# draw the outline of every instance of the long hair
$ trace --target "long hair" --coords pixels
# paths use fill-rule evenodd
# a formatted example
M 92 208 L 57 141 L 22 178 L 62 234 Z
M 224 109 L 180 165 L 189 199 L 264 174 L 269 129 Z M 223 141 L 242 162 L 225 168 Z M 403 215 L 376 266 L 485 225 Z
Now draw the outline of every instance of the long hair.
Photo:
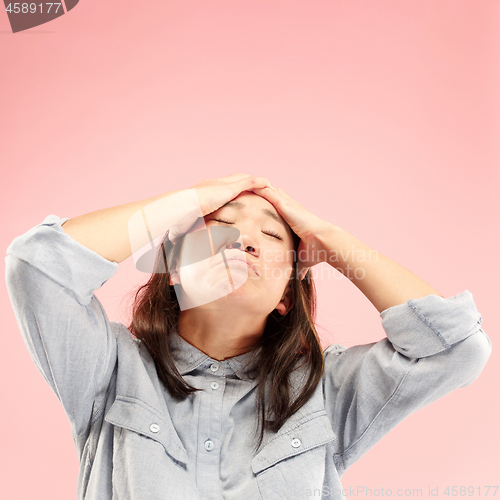
M 298 280 L 298 266 L 297 257 L 300 238 L 292 231 L 294 250 L 293 270 L 290 277 L 290 286 L 294 304 L 284 317 L 274 310 L 269 314 L 259 343 L 249 360 L 253 363 L 250 370 L 257 380 L 257 395 L 256 412 L 258 416 L 257 431 L 260 426 L 260 433 L 255 451 L 262 445 L 265 428 L 276 433 L 289 417 L 304 405 L 312 395 L 321 379 L 324 367 L 323 353 L 318 335 L 314 325 L 316 314 L 316 289 L 309 269 L 303 280 Z M 153 358 L 159 378 L 172 397 L 179 401 L 200 390 L 187 383 L 177 370 L 167 342 L 167 336 L 178 324 L 180 310 L 175 288 L 182 285 L 171 285 L 167 261 L 174 267 L 179 257 L 184 237 L 179 238 L 174 245 L 166 234 L 158 250 L 155 270 L 159 269 L 158 262 L 162 263 L 163 272 L 153 272 L 147 282 L 139 287 L 135 293 L 129 330 L 137 338 L 141 340 Z M 289 378 L 292 372 L 301 366 L 309 375 L 300 392 L 291 385 Z M 290 398 L 291 389 L 299 395 L 294 399 Z M 268 401 L 266 401 L 266 385 L 268 389 Z

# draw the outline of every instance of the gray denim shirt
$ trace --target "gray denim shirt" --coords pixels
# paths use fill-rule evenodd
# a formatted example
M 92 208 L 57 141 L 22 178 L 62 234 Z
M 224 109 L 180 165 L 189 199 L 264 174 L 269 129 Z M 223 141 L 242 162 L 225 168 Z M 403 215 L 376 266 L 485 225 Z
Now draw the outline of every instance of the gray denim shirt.
M 331 345 L 324 351 L 325 367 L 322 380 L 307 403 L 294 414 L 276 434 L 265 434 L 263 446 L 255 453 L 255 381 L 242 369 L 250 353 L 218 362 L 185 341 L 174 329 L 167 337 L 179 372 L 191 385 L 203 389 L 182 402 L 175 402 L 160 382 L 151 356 L 140 340 L 134 338 L 123 324 L 109 320 L 94 292 L 116 273 L 119 264 L 110 262 L 65 234 L 61 226 L 65 220 L 51 214 L 41 223 L 15 239 L 7 249 L 6 276 L 8 290 L 21 332 L 34 362 L 62 404 L 70 423 L 80 463 L 77 496 L 79 500 L 268 500 L 316 498 L 343 499 L 341 477 L 345 471 L 404 418 L 454 390 L 471 384 L 480 374 L 492 351 L 491 342 L 484 330 L 471 293 L 467 290 L 446 299 L 433 294 L 389 308 L 379 314 L 387 337 L 377 342 L 349 347 Z M 298 369 L 292 378 L 293 387 L 299 387 L 303 374 Z

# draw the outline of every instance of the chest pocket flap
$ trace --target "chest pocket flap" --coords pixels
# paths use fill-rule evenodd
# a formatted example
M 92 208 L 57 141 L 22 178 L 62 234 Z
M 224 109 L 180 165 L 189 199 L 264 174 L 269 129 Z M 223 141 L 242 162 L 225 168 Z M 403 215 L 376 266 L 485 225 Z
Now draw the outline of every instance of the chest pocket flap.
M 326 412 L 322 411 L 318 416 L 314 416 L 306 421 L 296 424 L 289 430 L 283 429 L 276 437 L 266 444 L 260 452 L 253 458 L 251 463 L 253 472 L 257 474 L 265 469 L 274 465 L 282 460 L 302 453 L 325 444 L 336 439 Z
M 167 419 L 141 401 L 134 398 L 130 398 L 123 396 L 118 396 L 105 416 L 105 420 L 113 425 L 125 428 L 150 438 L 160 443 L 168 454 L 178 461 L 185 464 L 189 462 L 187 452 L 180 440 L 170 418 Z

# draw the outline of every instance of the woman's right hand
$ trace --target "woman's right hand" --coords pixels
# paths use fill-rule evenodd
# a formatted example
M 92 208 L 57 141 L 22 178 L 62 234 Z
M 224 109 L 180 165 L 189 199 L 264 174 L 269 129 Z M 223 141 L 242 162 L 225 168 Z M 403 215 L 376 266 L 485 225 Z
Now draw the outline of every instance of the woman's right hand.
M 203 217 L 215 211 L 239 195 L 242 191 L 252 191 L 255 189 L 261 189 L 271 185 L 267 178 L 252 176 L 248 174 L 238 173 L 225 177 L 210 179 L 205 179 L 191 187 L 187 190 L 195 189 L 196 195 Z M 192 229 L 199 220 L 199 215 L 194 217 L 188 216 L 169 229 L 169 240 L 174 243 L 187 232 Z
M 263 177 L 258 177 L 242 173 L 238 173 L 225 177 L 210 179 L 205 179 L 190 188 L 196 188 L 196 192 L 203 215 L 203 217 L 215 211 L 231 200 L 238 196 L 241 192 L 264 188 L 271 185 L 268 179 Z

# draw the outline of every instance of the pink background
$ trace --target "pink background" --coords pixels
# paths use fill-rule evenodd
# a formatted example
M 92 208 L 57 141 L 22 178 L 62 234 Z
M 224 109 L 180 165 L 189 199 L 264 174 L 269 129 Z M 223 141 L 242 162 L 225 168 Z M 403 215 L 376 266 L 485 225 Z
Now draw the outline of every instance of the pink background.
M 50 23 L 13 35 L 5 12 L 0 13 L 0 131 L 2 248 L 52 213 L 69 217 L 191 186 L 204 178 L 225 176 L 239 171 L 267 177 L 315 214 L 339 226 L 418 275 L 447 297 L 469 289 L 483 318 L 483 326 L 494 346 L 489 362 L 477 380 L 407 418 L 354 465 L 343 477 L 343 487 L 410 489 L 440 488 L 437 498 L 446 498 L 444 487 L 500 485 L 498 414 L 499 409 L 497 332 L 499 223 L 500 51 L 500 2 L 488 0 L 356 0 L 265 0 L 81 1 L 72 11 Z M 1 287 L 3 342 L 0 361 L 2 390 L 0 496 L 9 499 L 65 500 L 76 497 L 78 461 L 65 412 L 28 355 L 5 290 Z M 350 346 L 380 340 L 385 336 L 377 310 L 354 285 L 339 275 L 317 282 L 319 297 L 318 329 L 325 346 L 333 342 Z M 126 293 L 145 278 L 129 259 L 97 293 L 111 320 L 127 321 Z

